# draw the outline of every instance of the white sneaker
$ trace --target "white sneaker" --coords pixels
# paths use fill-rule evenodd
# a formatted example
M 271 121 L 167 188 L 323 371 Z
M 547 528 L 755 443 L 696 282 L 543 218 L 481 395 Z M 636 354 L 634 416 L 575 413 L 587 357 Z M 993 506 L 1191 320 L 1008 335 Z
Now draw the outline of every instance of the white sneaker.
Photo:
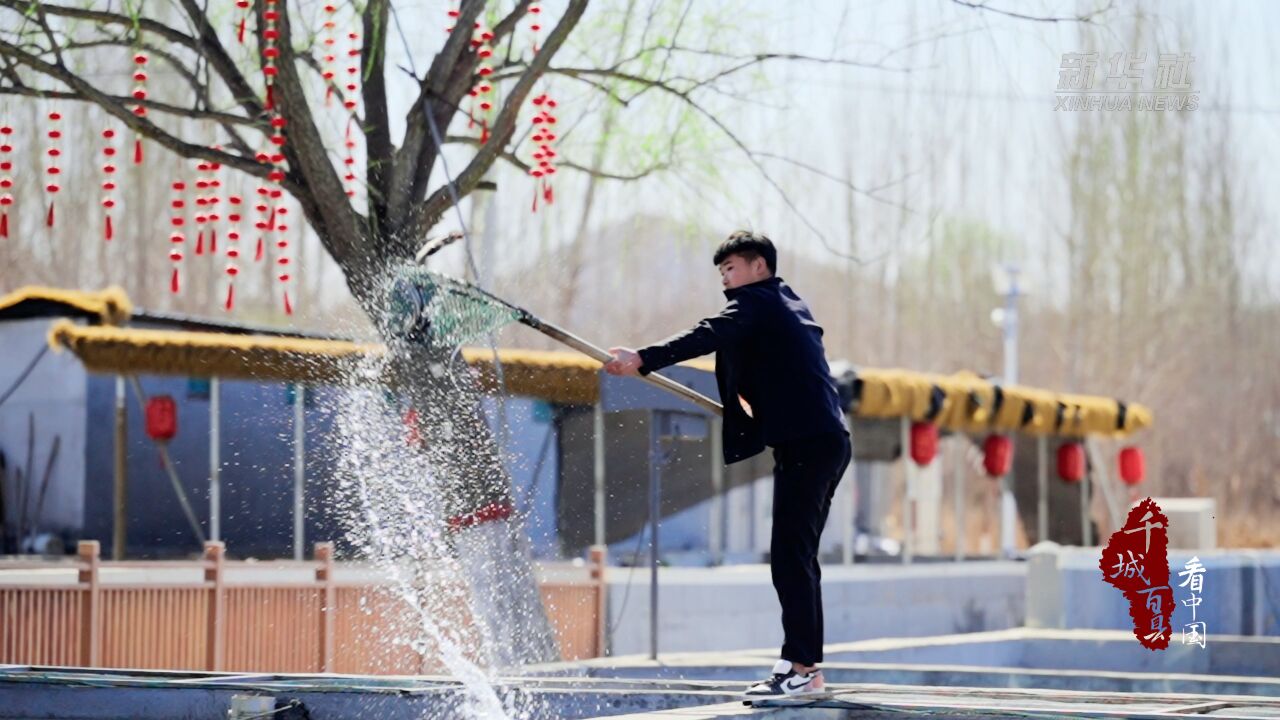
M 793 665 L 790 661 L 780 660 L 773 667 L 772 676 L 751 686 L 746 690 L 745 696 L 786 697 L 824 692 L 824 682 L 820 670 L 814 670 L 804 674 L 796 673 Z

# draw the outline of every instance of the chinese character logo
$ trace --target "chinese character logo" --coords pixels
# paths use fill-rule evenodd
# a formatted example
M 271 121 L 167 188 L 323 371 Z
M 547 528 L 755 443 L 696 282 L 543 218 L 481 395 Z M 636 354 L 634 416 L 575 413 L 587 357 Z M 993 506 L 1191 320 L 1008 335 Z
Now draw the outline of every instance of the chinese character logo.
M 1185 606 L 1190 608 L 1193 622 L 1184 625 L 1183 632 L 1183 645 L 1189 645 L 1194 644 L 1204 648 L 1206 643 L 1207 630 L 1204 622 L 1196 622 L 1197 608 L 1202 604 L 1200 595 L 1203 591 L 1205 567 L 1201 563 L 1197 557 L 1193 557 L 1184 565 L 1184 569 L 1177 575 L 1184 579 L 1177 587 L 1188 589 L 1190 597 L 1182 601 Z
M 1174 604 L 1167 553 L 1167 518 L 1152 498 L 1147 498 L 1130 512 L 1124 527 L 1112 535 L 1103 552 L 1099 565 L 1105 581 L 1123 592 L 1130 605 L 1130 615 L 1134 622 L 1135 636 L 1145 648 L 1161 651 L 1169 646 L 1172 633 L 1171 622 Z

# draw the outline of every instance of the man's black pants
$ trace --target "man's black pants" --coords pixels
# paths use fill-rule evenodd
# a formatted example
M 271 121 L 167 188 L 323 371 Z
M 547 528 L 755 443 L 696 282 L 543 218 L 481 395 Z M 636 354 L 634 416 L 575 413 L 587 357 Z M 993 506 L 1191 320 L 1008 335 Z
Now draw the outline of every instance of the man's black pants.
M 817 557 L 820 537 L 828 516 L 833 495 L 851 459 L 851 442 L 848 433 L 838 432 L 791 440 L 775 447 L 773 514 L 770 558 L 773 583 L 782 608 L 782 623 L 785 637 L 781 655 L 782 659 L 805 665 L 813 665 L 823 660 L 823 612 L 821 594 L 821 572 Z

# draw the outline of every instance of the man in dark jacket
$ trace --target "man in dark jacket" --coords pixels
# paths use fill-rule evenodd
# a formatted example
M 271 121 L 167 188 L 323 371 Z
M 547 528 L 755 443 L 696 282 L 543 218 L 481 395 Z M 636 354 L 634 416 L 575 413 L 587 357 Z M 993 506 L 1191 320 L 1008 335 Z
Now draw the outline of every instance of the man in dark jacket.
M 719 269 L 728 302 L 720 313 L 671 338 L 639 350 L 613 348 L 605 370 L 615 375 L 646 374 L 698 356 L 716 352 L 716 377 L 724 410 L 723 441 L 725 464 L 749 458 L 770 446 L 775 459 L 773 517 L 770 557 L 773 582 L 781 605 L 785 641 L 771 678 L 749 687 L 748 695 L 794 695 L 821 691 L 824 682 L 816 666 L 822 659 L 823 631 L 818 545 L 835 490 L 851 458 L 851 447 L 822 343 L 823 332 L 803 300 L 776 275 L 776 250 L 767 236 L 741 231 L 733 233 L 715 252 L 714 263 Z

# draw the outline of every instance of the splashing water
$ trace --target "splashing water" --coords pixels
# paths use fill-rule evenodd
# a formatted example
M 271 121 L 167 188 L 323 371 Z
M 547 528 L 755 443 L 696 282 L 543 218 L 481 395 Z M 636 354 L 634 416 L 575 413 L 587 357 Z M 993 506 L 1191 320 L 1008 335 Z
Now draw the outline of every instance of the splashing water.
M 348 542 L 393 581 L 390 589 L 405 611 L 389 644 L 418 654 L 424 667 L 437 666 L 463 683 L 463 707 L 433 709 L 427 717 L 467 717 L 486 720 L 548 717 L 526 693 L 501 692 L 494 684 L 499 668 L 558 658 L 518 518 L 501 515 L 458 529 L 454 520 L 477 516 L 477 509 L 510 508 L 510 486 L 491 432 L 478 409 L 479 395 L 470 373 L 458 355 L 458 345 L 515 319 L 511 309 L 441 284 L 417 282 L 418 296 L 404 295 L 406 272 L 399 272 L 383 326 L 392 337 L 387 357 L 366 359 L 352 373 L 337 416 L 339 488 L 332 502 L 345 527 Z M 414 421 L 407 423 L 400 395 L 408 397 Z M 386 391 L 388 380 L 401 391 L 395 394 Z M 414 328 L 412 337 L 393 328 Z M 407 439 L 420 433 L 421 442 Z

